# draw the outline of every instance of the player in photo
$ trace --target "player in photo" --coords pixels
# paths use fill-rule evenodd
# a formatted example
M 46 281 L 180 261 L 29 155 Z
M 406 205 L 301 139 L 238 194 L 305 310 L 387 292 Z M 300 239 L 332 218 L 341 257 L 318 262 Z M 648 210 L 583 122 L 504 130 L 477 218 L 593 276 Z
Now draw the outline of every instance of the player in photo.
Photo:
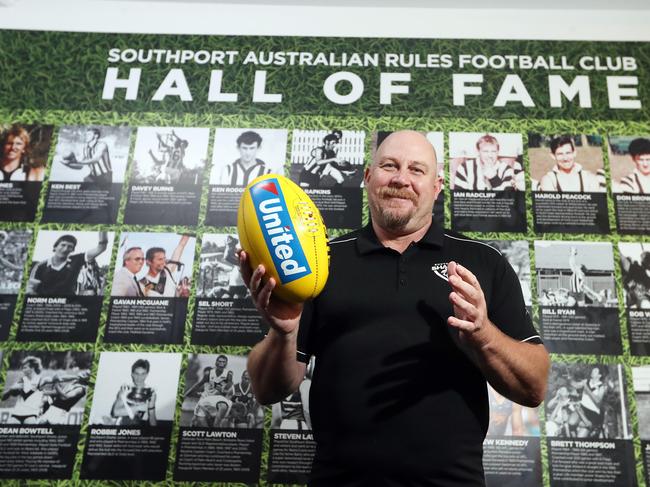
M 634 168 L 632 172 L 621 178 L 617 192 L 623 193 L 640 194 L 646 194 L 650 193 L 650 139 L 646 138 L 635 138 L 629 143 L 628 153 L 634 164 Z
M 509 190 L 524 191 L 525 187 L 524 173 L 519 154 L 515 157 L 506 157 L 500 153 L 501 146 L 497 137 L 491 134 L 483 134 L 475 143 L 476 157 L 469 156 L 471 150 L 464 149 L 464 153 L 468 155 L 461 158 L 460 164 L 456 167 L 453 185 L 453 190 L 482 191 L 505 191 Z
M 650 250 L 647 250 L 645 244 L 627 243 L 619 243 L 621 259 L 622 282 L 625 293 L 625 299 L 626 307 L 633 309 L 650 309 Z
M 156 173 L 153 180 L 157 183 L 172 184 L 179 182 L 183 173 L 186 169 L 184 162 L 189 141 L 178 136 L 172 128 L 171 133 L 155 133 L 158 141 L 157 153 L 154 153 L 153 149 L 149 149 L 149 154 L 154 165 Z
M 218 355 L 215 360 L 214 367 L 205 367 L 202 373 L 201 379 L 194 383 L 184 394 L 184 398 L 187 398 L 202 388 L 199 399 L 195 406 L 191 422 L 191 426 L 211 427 L 221 427 L 224 419 L 226 419 L 232 405 L 232 398 L 234 393 L 233 384 L 234 377 L 232 370 L 228 370 L 228 357 L 224 355 Z
M 0 161 L 0 170 L 2 174 L 2 181 L 42 181 L 44 177 L 45 169 L 43 165 L 38 163 L 31 155 L 32 144 L 31 146 L 32 136 L 26 128 L 18 124 L 14 124 L 0 134 L 0 146 L 2 150 Z
M 578 153 L 573 136 L 564 135 L 551 139 L 549 146 L 552 158 L 555 162 L 551 170 L 542 176 L 536 191 L 565 192 L 606 192 L 606 186 L 605 175 L 601 167 L 596 173 L 585 168 L 577 162 Z
M 75 374 L 55 374 L 52 378 L 51 389 L 44 391 L 45 407 L 45 411 L 38 419 L 38 424 L 48 424 L 57 425 L 68 424 L 68 417 L 71 410 L 81 399 L 86 397 L 89 383 L 90 371 L 84 370 Z
M 200 260 L 200 277 L 199 296 L 204 297 L 222 299 L 245 299 L 248 295 L 248 291 L 241 276 L 236 255 L 236 251 L 239 241 L 235 235 L 205 235 L 203 241 Z
M 321 188 L 338 187 L 343 186 L 346 181 L 352 179 L 357 172 L 357 168 L 348 161 L 339 155 L 343 134 L 341 130 L 335 129 L 323 137 L 322 144 L 313 148 L 310 153 L 310 158 L 303 167 L 300 174 L 299 181 L 300 186 L 308 188 Z
M 84 143 L 80 151 L 79 157 L 73 150 L 61 159 L 60 163 L 72 170 L 86 170 L 87 174 L 82 181 L 85 183 L 90 183 L 107 186 L 111 184 L 113 180 L 113 169 L 111 163 L 111 158 L 109 148 L 107 144 L 102 138 L 102 134 L 100 128 L 96 127 L 88 127 L 85 132 Z
M 141 247 L 134 246 L 129 248 L 124 252 L 122 260 L 122 266 L 114 272 L 113 285 L 111 291 L 111 296 L 128 297 L 143 297 L 145 296 L 139 280 L 137 276 L 143 268 L 145 259 L 144 253 Z
M 112 407 L 110 415 L 114 420 L 114 425 L 127 426 L 157 426 L 156 407 L 156 390 L 146 383 L 150 370 L 150 362 L 145 359 L 138 359 L 131 365 L 131 383 L 124 383 L 119 389 Z
M 74 253 L 77 246 L 77 238 L 71 234 L 64 234 L 57 238 L 52 247 L 52 255 L 48 258 L 36 263 L 33 267 L 30 274 L 27 287 L 27 294 L 47 296 L 100 295 L 103 289 L 103 279 L 98 265 L 95 259 L 107 249 L 108 243 L 108 234 L 104 231 L 99 231 L 97 245 L 83 252 Z
M 311 430 L 311 419 L 309 407 L 309 394 L 314 366 L 314 359 L 313 357 L 306 369 L 305 377 L 296 391 L 279 402 L 272 405 L 272 422 L 271 427 L 275 429 L 306 430 Z
M 258 428 L 263 428 L 264 412 L 262 407 L 256 400 L 253 393 L 248 371 L 244 370 L 241 374 L 240 382 L 234 384 L 231 400 L 232 404 L 228 413 L 225 418 L 221 421 L 221 427 L 228 428 L 243 428 L 247 429 Z
M 161 247 L 152 247 L 148 248 L 145 254 L 145 261 L 147 265 L 147 271 L 144 277 L 139 280 L 142 292 L 145 297 L 189 297 L 189 278 L 182 278 L 181 275 L 183 267 L 181 260 L 184 250 L 190 237 L 187 235 L 182 235 L 169 260 L 167 258 L 165 249 Z
M 610 244 L 602 243 L 579 243 L 536 241 L 535 245 L 539 300 L 539 304 L 543 306 L 568 307 L 617 307 L 615 289 L 612 248 Z
M 236 140 L 237 149 L 239 153 L 239 157 L 232 162 L 224 166 L 219 177 L 218 184 L 223 185 L 237 186 L 241 187 L 246 186 L 257 177 L 271 173 L 271 169 L 266 164 L 263 160 L 258 157 L 258 153 L 261 148 L 263 140 L 261 136 L 257 131 L 249 130 L 240 134 Z
M 631 438 L 630 429 L 626 419 L 622 414 L 625 403 L 623 377 L 620 365 L 589 364 L 553 364 L 550 377 L 546 405 L 546 432 L 548 437 L 559 437 L 600 439 Z
M 27 230 L 10 230 L 6 231 L 0 231 L 0 295 L 5 294 L 18 294 L 23 274 L 24 265 L 26 261 L 29 242 L 31 238 L 31 231 Z
M 4 393 L 0 405 L 0 422 L 11 424 L 80 424 L 84 408 L 86 391 L 90 374 L 89 370 L 92 359 L 92 352 L 21 351 L 10 354 Z

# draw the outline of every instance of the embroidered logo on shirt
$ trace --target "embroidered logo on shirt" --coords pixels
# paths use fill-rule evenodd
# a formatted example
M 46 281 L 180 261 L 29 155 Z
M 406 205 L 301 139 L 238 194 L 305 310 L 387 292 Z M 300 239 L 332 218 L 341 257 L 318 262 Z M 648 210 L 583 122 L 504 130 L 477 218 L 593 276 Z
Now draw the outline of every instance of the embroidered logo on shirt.
M 446 281 L 448 281 L 448 268 L 447 270 L 448 263 L 435 263 L 431 268 L 435 275 L 445 280 Z

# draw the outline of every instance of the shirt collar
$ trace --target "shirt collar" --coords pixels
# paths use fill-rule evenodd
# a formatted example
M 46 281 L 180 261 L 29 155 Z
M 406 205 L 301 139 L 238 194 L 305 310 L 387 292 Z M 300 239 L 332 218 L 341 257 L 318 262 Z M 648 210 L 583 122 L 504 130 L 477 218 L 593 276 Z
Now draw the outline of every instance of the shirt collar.
M 356 241 L 358 251 L 363 255 L 386 248 L 379 241 L 375 233 L 370 221 L 366 226 L 362 228 Z M 422 238 L 417 242 L 417 245 L 429 247 L 440 248 L 443 246 L 444 230 L 433 222 L 432 223 Z

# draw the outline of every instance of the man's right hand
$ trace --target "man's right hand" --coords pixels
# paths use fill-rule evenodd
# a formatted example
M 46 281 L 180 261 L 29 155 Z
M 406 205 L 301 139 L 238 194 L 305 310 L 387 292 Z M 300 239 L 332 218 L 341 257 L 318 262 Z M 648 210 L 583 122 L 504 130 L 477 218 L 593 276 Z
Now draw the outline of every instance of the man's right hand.
M 244 250 L 239 250 L 238 254 L 239 258 L 240 268 L 241 275 L 249 290 L 253 301 L 258 311 L 266 322 L 277 332 L 282 335 L 288 335 L 297 333 L 298 326 L 303 307 L 302 303 L 290 303 L 282 300 L 271 293 L 276 285 L 275 279 L 271 277 L 264 282 L 265 269 L 262 264 L 258 265 L 256 269 L 251 269 L 250 261 L 247 254 Z

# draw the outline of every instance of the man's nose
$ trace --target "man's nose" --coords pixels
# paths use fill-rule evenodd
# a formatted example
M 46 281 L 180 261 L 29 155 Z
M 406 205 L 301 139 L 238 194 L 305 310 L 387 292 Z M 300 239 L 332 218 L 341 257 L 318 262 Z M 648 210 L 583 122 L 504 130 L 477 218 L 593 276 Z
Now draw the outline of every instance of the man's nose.
M 406 170 L 399 170 L 393 174 L 393 176 L 391 179 L 391 184 L 395 185 L 399 185 L 401 187 L 410 185 L 409 184 L 409 183 Z

